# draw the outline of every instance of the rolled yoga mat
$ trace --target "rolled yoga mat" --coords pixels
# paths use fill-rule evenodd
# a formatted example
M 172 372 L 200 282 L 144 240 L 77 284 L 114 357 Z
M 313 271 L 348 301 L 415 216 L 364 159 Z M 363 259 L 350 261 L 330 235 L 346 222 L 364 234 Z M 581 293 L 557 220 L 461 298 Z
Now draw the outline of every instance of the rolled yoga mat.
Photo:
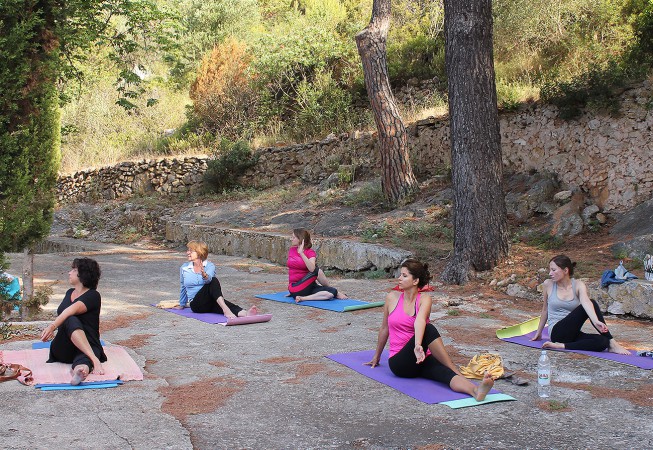
M 260 314 L 256 315 L 248 316 L 232 318 L 228 319 L 226 323 L 220 323 L 221 325 L 228 326 L 242 325 L 249 324 L 267 322 L 271 320 L 273 314 Z
M 302 306 L 306 306 L 338 312 L 345 312 L 376 307 L 383 306 L 385 302 L 365 302 L 360 300 L 350 299 L 336 299 L 315 301 L 317 300 L 303 301 L 298 303 L 291 297 L 287 297 L 288 291 L 275 293 L 255 295 L 255 297 L 263 299 Z
M 379 366 L 373 368 L 364 364 L 372 359 L 375 350 L 367 350 L 365 351 L 328 355 L 326 357 L 347 367 L 367 377 L 386 385 L 422 402 L 429 404 L 443 404 L 453 409 L 479 405 L 494 402 L 516 400 L 510 396 L 492 389 L 484 401 L 479 402 L 467 394 L 455 392 L 449 386 L 435 381 L 422 378 L 401 378 L 394 375 L 390 370 L 388 364 L 388 351 L 383 352 Z
M 539 322 L 539 317 L 520 324 L 502 329 L 497 331 L 497 337 L 504 341 L 537 349 L 541 349 L 543 343 L 549 340 L 548 327 L 545 327 L 542 334 L 542 339 L 538 341 L 529 340 L 535 335 Z M 599 352 L 576 350 L 569 350 L 547 349 L 548 350 L 564 352 L 571 352 L 630 365 L 649 370 L 653 370 L 653 358 L 647 357 L 637 356 L 636 352 L 631 350 L 631 355 L 621 355 L 605 351 Z M 513 333 L 503 331 L 511 328 L 520 327 L 512 332 L 523 331 L 523 334 L 504 337 Z

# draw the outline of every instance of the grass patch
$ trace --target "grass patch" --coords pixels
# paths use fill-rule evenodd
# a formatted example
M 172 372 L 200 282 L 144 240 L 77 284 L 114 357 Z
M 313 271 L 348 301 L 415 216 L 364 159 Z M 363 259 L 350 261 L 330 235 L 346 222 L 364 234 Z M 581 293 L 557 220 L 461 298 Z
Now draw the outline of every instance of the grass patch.
M 380 179 L 379 180 L 363 183 L 359 188 L 355 188 L 349 191 L 342 200 L 344 205 L 351 207 L 382 207 L 385 203 L 385 198 L 382 191 Z
M 569 401 L 568 399 L 562 400 L 564 401 L 554 400 L 553 399 L 548 401 L 548 405 L 547 406 L 549 410 L 554 411 L 558 411 L 563 410 L 569 408 Z
M 550 250 L 559 249 L 563 246 L 565 242 L 562 238 L 545 233 L 534 233 L 526 238 L 526 243 L 531 246 L 535 247 L 542 250 Z
M 455 309 L 450 309 L 447 311 L 447 315 L 452 316 L 459 316 L 461 313 L 462 312 L 458 309 L 457 309 L 453 308 Z

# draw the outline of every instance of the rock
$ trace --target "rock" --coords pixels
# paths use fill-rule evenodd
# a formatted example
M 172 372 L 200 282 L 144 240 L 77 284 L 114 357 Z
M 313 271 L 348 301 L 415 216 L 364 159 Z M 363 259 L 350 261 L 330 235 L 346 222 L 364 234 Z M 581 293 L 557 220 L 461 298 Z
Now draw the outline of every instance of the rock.
M 554 200 L 559 203 L 563 203 L 571 199 L 572 195 L 572 191 L 568 190 L 564 190 L 566 191 L 561 191 L 557 193 L 553 196 Z
M 613 254 L 625 254 L 630 258 L 641 260 L 648 254 L 653 254 L 653 234 L 646 235 L 643 235 L 627 241 L 618 242 L 611 247 Z
M 593 216 L 600 211 L 599 207 L 596 205 L 590 205 L 583 209 L 582 214 L 583 222 L 587 225 L 592 217 Z
M 648 319 L 653 319 L 653 282 L 649 281 L 636 279 L 628 281 L 622 284 L 614 284 L 605 289 L 598 287 L 598 281 L 590 287 L 588 284 L 590 298 L 595 299 L 603 311 L 607 311 L 616 314 L 628 314 L 636 317 Z
M 608 307 L 607 311 L 611 314 L 617 315 L 621 315 L 625 314 L 625 312 L 622 303 L 618 302 L 614 302 Z
M 338 173 L 332 173 L 331 175 L 319 184 L 319 189 L 324 190 L 332 188 L 337 187 L 339 183 L 339 177 Z
M 498 287 L 502 287 L 508 284 L 513 283 L 516 281 L 516 276 L 515 274 L 511 274 L 510 277 L 507 278 L 497 282 L 496 285 Z
M 604 225 L 607 221 L 607 217 L 602 213 L 597 213 L 596 216 L 597 221 L 602 225 Z
M 515 297 L 533 300 L 537 299 L 539 297 L 535 293 L 517 283 L 512 283 L 507 286 L 506 293 L 508 295 Z
M 612 227 L 610 234 L 617 236 L 625 236 L 627 235 L 635 237 L 642 235 L 649 235 L 653 234 L 653 198 L 636 207 L 631 210 L 622 216 L 620 220 Z
M 549 233 L 558 237 L 574 236 L 583 231 L 583 220 L 580 215 L 579 211 L 584 202 L 584 198 L 582 194 L 578 193 L 571 197 L 571 200 L 557 209 L 552 216 L 550 223 Z

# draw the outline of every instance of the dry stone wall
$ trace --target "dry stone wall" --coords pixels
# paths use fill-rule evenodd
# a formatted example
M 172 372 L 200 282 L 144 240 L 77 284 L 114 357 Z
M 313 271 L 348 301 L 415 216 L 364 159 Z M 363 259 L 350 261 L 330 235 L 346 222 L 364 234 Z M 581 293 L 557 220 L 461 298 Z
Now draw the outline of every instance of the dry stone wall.
M 516 112 L 501 114 L 501 134 L 504 165 L 507 171 L 519 173 L 538 172 L 555 174 L 568 189 L 578 189 L 585 193 L 605 212 L 622 212 L 652 197 L 653 191 L 653 164 L 651 144 L 653 115 L 648 106 L 653 93 L 651 83 L 647 81 L 623 93 L 620 117 L 616 118 L 589 112 L 573 122 L 558 119 L 556 107 L 534 103 Z M 283 147 L 258 148 L 259 163 L 242 178 L 245 185 L 260 187 L 278 185 L 294 178 L 310 183 L 319 183 L 344 166 L 355 169 L 356 177 L 378 174 L 380 162 L 374 133 L 355 132 L 338 136 L 332 135 L 320 141 Z M 59 201 L 64 202 L 123 197 L 142 192 L 155 191 L 165 194 L 174 194 L 201 189 L 201 176 L 206 167 L 206 156 L 122 163 L 118 165 L 61 176 L 59 180 Z M 409 141 L 414 169 L 418 177 L 427 177 L 446 172 L 450 165 L 450 151 L 448 118 L 422 120 L 409 126 Z

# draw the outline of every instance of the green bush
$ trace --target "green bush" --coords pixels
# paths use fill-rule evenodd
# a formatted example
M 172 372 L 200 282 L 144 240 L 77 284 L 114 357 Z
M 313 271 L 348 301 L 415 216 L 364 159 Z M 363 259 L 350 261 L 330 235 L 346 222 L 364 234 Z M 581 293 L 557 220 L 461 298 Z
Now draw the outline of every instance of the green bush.
M 560 117 L 564 119 L 572 119 L 579 116 L 582 112 L 583 108 L 588 107 L 606 111 L 615 115 L 619 109 L 619 100 L 614 90 L 624 86 L 630 80 L 643 76 L 644 72 L 642 67 L 631 67 L 623 66 L 615 61 L 611 61 L 603 66 L 592 66 L 586 71 L 568 81 L 562 81 L 554 80 L 545 82 L 541 89 L 541 96 L 543 100 L 558 106 Z
M 204 181 L 207 191 L 220 193 L 220 192 L 236 188 L 239 184 L 239 179 L 247 170 L 256 164 L 257 158 L 253 156 L 249 146 L 245 141 L 232 142 L 226 139 L 222 139 L 209 160 L 207 169 L 204 175 Z
M 444 43 L 442 39 L 436 41 L 425 35 L 419 35 L 413 37 L 406 41 L 393 44 L 388 46 L 387 58 L 388 66 L 388 74 L 393 84 L 404 83 L 411 78 L 424 79 L 429 79 L 436 76 L 441 77 L 445 77 L 444 66 Z

